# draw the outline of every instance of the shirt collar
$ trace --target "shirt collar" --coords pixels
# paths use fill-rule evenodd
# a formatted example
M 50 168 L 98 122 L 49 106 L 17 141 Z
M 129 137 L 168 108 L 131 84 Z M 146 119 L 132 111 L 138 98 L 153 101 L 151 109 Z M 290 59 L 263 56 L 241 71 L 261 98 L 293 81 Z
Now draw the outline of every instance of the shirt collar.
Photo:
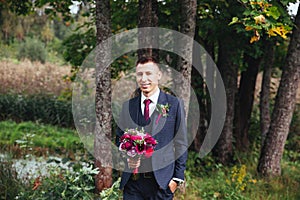
M 141 102 L 143 103 L 145 99 L 150 99 L 152 103 L 157 104 L 160 92 L 160 91 L 159 87 L 158 89 L 154 94 L 147 98 L 148 97 L 144 96 L 144 95 L 141 91 Z

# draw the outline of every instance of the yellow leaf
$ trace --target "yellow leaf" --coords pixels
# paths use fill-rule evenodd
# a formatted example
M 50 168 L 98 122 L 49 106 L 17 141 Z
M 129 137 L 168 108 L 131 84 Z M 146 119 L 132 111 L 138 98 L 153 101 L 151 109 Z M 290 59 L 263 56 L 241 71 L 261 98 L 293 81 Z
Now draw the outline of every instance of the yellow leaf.
M 284 28 L 286 27 L 283 26 L 279 26 L 281 27 L 277 27 L 272 30 L 283 38 L 286 39 L 287 38 L 286 34 L 290 32 Z
M 255 35 L 251 37 L 250 42 L 251 43 L 259 41 L 260 37 L 260 35 L 257 30 L 255 30 L 254 34 Z
M 252 179 L 248 181 L 251 182 L 255 184 L 256 182 L 257 184 L 257 180 L 256 179 Z
M 266 21 L 264 16 L 263 15 L 259 15 L 259 16 L 254 17 L 255 23 L 258 24 L 264 24 Z
M 276 33 L 274 33 L 273 29 L 269 29 L 268 31 L 269 37 L 272 36 L 276 36 Z
M 245 30 L 248 31 L 253 30 L 253 27 L 247 26 L 246 25 Z

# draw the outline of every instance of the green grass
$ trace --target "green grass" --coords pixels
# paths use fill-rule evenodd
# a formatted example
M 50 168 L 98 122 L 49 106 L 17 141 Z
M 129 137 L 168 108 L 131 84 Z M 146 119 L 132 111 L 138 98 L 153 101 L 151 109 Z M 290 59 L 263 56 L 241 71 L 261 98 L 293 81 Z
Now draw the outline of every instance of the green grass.
M 259 146 L 255 146 L 250 153 L 240 153 L 235 156 L 236 162 L 233 166 L 227 167 L 215 163 L 213 157 L 209 155 L 201 159 L 198 158 L 196 153 L 190 152 L 187 164 L 186 177 L 186 183 L 185 194 L 177 191 L 175 196 L 175 200 L 219 199 L 238 200 L 243 199 L 250 200 L 254 199 L 273 200 L 295 200 L 300 199 L 300 162 L 295 159 L 295 154 L 298 159 L 299 153 L 294 149 L 286 150 L 282 162 L 282 176 L 271 179 L 266 179 L 258 176 L 256 170 L 259 154 Z M 0 124 L 0 146 L 15 146 L 16 142 L 20 146 L 25 146 L 22 151 L 29 147 L 39 147 L 53 149 L 59 149 L 76 150 L 83 149 L 82 144 L 75 130 L 62 128 L 55 126 L 46 125 L 29 122 L 17 123 L 10 121 L 2 121 Z
M 239 200 L 242 199 L 251 200 L 255 199 L 272 200 L 296 200 L 300 199 L 300 163 L 291 161 L 284 158 L 282 161 L 282 176 L 270 179 L 263 178 L 258 175 L 256 171 L 257 163 L 254 158 L 245 153 L 239 156 L 241 157 L 240 162 L 230 167 L 226 167 L 212 162 L 212 158 L 208 156 L 201 160 L 195 158 L 198 156 L 194 153 L 190 152 L 187 164 L 186 179 L 186 186 L 185 193 L 176 192 L 176 200 L 203 199 L 203 200 L 210 199 L 226 199 L 231 200 L 235 199 Z
M 21 147 L 28 148 L 37 147 L 44 148 L 48 148 L 51 150 L 62 149 L 71 150 L 82 149 L 82 144 L 78 135 L 75 130 L 70 129 L 62 128 L 55 126 L 34 123 L 32 122 L 26 122 L 18 123 L 11 121 L 2 121 L 0 124 L 0 145 L 3 146 L 9 147 L 17 144 Z

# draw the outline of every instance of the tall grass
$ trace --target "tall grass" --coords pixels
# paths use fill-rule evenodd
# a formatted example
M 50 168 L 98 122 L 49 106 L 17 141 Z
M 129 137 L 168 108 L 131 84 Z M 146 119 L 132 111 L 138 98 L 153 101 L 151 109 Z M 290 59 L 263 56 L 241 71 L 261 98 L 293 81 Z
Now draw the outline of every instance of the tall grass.
M 2 121 L 0 124 L 0 146 L 4 148 L 11 148 L 14 150 L 19 151 L 19 153 L 28 153 L 27 150 L 36 151 L 32 153 L 43 153 L 39 151 L 45 150 L 54 151 L 69 150 L 72 151 L 83 150 L 83 146 L 78 135 L 74 130 L 62 128 L 55 126 L 46 125 L 30 122 L 26 122 L 18 123 L 11 121 Z
M 19 190 L 24 186 L 17 178 L 17 173 L 13 167 L 12 168 L 12 163 L 8 161 L 5 161 L 5 162 L 0 159 L 0 199 L 8 200 L 9 199 L 15 199 L 13 198 L 17 195 Z
M 70 75 L 71 66 L 59 66 L 49 63 L 42 64 L 38 62 L 31 62 L 27 60 L 20 62 L 15 61 L 11 60 L 0 60 L 0 93 L 5 94 L 3 93 L 25 94 L 29 95 L 34 94 L 52 94 L 57 96 L 67 89 L 71 88 L 70 82 L 64 81 L 62 76 Z

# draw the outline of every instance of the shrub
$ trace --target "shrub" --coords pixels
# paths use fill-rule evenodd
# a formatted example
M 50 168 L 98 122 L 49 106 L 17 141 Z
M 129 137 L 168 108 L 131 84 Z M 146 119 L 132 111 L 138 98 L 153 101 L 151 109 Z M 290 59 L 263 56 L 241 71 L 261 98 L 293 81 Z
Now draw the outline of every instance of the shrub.
M 122 193 L 120 189 L 119 189 L 121 178 L 117 178 L 119 179 L 115 182 L 113 184 L 110 188 L 107 189 L 102 191 L 100 194 L 101 199 L 104 200 L 118 200 L 122 199 Z
M 19 51 L 17 57 L 19 60 L 28 58 L 31 61 L 39 61 L 43 63 L 45 63 L 46 59 L 46 53 L 45 46 L 42 42 L 35 38 L 26 38 L 25 42 L 24 43 L 20 45 Z
M 31 199 L 38 199 L 42 200 L 55 199 L 80 199 L 87 200 L 96 198 L 93 192 L 95 188 L 94 183 L 94 176 L 98 173 L 98 169 L 93 169 L 91 164 L 89 167 L 83 166 L 73 172 L 69 170 L 65 171 L 59 168 L 55 168 L 51 170 L 49 177 L 39 177 L 34 180 L 31 188 L 27 189 L 23 189 L 17 196 L 16 199 L 24 200 Z
M 1 112 L 0 116 L 0 120 L 10 119 L 18 122 L 23 121 L 36 121 L 48 124 L 57 125 L 64 127 L 74 127 L 72 112 L 72 107 L 71 101 L 60 100 L 56 97 L 44 95 L 33 95 L 29 96 L 21 95 L 0 95 L 0 108 Z
M 15 197 L 22 186 L 17 179 L 17 174 L 15 170 L 12 166 L 12 163 L 10 162 L 3 162 L 1 159 L 0 161 L 0 199 L 14 199 L 14 197 Z

